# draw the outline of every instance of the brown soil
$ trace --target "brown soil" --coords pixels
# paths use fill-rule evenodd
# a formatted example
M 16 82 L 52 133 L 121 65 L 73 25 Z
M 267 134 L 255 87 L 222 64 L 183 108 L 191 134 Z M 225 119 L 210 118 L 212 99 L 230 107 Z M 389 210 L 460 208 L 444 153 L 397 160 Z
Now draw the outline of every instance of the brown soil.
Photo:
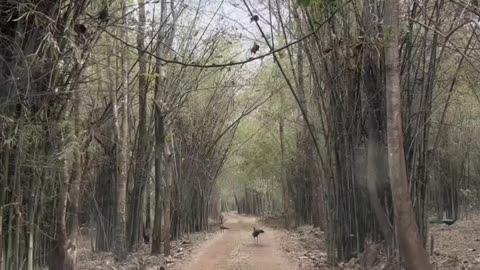
M 92 253 L 89 249 L 89 242 L 85 239 L 81 240 L 77 266 L 79 270 L 119 269 L 130 270 L 158 270 L 162 264 L 169 270 L 245 270 L 249 269 L 272 270 L 300 270 L 365 269 L 362 265 L 364 254 L 345 263 L 340 263 L 334 267 L 328 264 L 325 243 L 325 234 L 318 229 L 308 226 L 302 226 L 288 231 L 280 227 L 281 219 L 263 219 L 263 223 L 252 217 L 248 217 L 231 214 L 226 214 L 225 223 L 229 230 L 204 233 L 195 233 L 172 242 L 172 256 L 167 257 L 150 255 L 150 249 L 147 245 L 143 245 L 138 252 L 129 255 L 127 260 L 123 262 L 115 262 L 111 253 Z M 429 257 L 436 270 L 480 270 L 480 216 L 475 216 L 468 220 L 457 221 L 453 226 L 435 224 L 431 226 L 429 235 L 434 235 L 434 245 L 433 256 Z M 386 263 L 386 257 L 380 249 L 371 256 L 372 265 L 366 269 L 377 270 L 384 270 L 403 269 Z M 265 230 L 265 234 L 260 235 L 259 242 L 255 243 L 251 235 L 253 226 L 258 226 Z M 430 238 L 426 244 L 430 255 Z M 212 224 L 212 229 L 216 230 L 218 226 Z
M 461 220 L 450 226 L 444 225 L 435 225 L 430 228 L 430 235 L 434 235 L 434 245 L 433 256 L 431 259 L 436 269 L 442 270 L 453 269 L 470 269 L 480 270 L 480 216 L 475 216 L 469 220 Z M 430 247 L 430 240 L 428 243 L 429 253 L 431 252 Z
M 231 214 L 225 215 L 225 225 L 230 229 L 220 233 L 214 238 L 206 242 L 197 250 L 193 252 L 191 259 L 178 268 L 184 270 L 211 270 L 215 269 L 230 270 L 247 270 L 251 269 L 272 270 L 293 270 L 298 269 L 287 260 L 288 256 L 282 250 L 279 242 L 282 236 L 283 232 L 267 227 L 261 227 L 266 232 L 260 235 L 258 243 L 253 240 L 252 233 L 254 225 L 259 227 L 255 218 L 242 216 Z

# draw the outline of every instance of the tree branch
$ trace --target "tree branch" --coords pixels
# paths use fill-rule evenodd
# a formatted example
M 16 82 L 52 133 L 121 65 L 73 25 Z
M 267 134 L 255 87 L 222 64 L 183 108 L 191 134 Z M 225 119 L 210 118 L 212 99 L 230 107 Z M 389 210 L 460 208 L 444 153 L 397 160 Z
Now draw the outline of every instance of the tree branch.
M 220 68 L 232 66 L 243 65 L 247 63 L 262 59 L 270 55 L 273 55 L 305 40 L 311 37 L 333 18 L 335 14 L 345 6 L 353 0 L 349 0 L 332 12 L 326 19 L 319 23 L 317 23 L 318 27 L 313 31 L 307 34 L 299 39 L 285 45 L 276 49 L 275 50 L 272 46 L 270 51 L 262 55 L 256 57 L 252 57 L 242 61 L 232 61 L 227 63 L 215 64 L 200 64 L 193 62 L 189 63 L 176 60 L 175 59 L 171 60 L 159 57 L 153 53 L 143 49 L 139 48 L 135 45 L 129 43 L 118 37 L 112 33 L 105 30 L 106 33 L 126 46 L 133 48 L 150 56 L 154 58 L 162 61 L 168 64 L 175 64 L 188 67 L 209 68 Z

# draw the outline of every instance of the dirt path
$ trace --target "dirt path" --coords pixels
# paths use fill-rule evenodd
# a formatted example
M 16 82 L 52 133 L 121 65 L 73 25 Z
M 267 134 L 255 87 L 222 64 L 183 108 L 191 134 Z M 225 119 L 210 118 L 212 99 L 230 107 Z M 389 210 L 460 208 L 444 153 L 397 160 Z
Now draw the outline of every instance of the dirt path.
M 225 216 L 225 225 L 230 228 L 224 232 L 220 233 L 214 238 L 205 243 L 193 253 L 189 262 L 185 264 L 182 270 L 251 270 L 255 269 L 264 270 L 295 270 L 297 268 L 291 264 L 281 250 L 278 241 L 278 236 L 279 232 L 273 229 L 262 227 L 266 232 L 259 237 L 259 242 L 255 243 L 251 234 L 254 226 L 256 225 L 256 219 L 254 218 L 229 214 Z

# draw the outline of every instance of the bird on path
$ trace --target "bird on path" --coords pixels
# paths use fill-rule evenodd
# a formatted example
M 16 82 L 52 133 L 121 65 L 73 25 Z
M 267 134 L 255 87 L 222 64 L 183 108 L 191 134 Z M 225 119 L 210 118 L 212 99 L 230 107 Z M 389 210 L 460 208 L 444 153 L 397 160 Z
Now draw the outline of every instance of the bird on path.
M 221 225 L 220 226 L 220 230 L 221 229 L 223 233 L 225 231 L 223 230 L 228 230 L 229 228 L 225 226 Z
M 256 229 L 254 226 L 253 229 L 252 235 L 255 241 L 256 239 L 258 242 L 258 236 L 262 233 L 264 233 L 264 230 L 260 229 Z
M 449 219 L 445 219 L 441 220 L 430 220 L 429 224 L 442 224 L 442 223 L 447 225 L 449 226 L 453 225 L 456 221 L 456 219 L 451 220 Z
M 449 226 L 453 225 L 456 221 L 457 220 L 448 220 L 446 219 L 442 221 L 443 223 Z

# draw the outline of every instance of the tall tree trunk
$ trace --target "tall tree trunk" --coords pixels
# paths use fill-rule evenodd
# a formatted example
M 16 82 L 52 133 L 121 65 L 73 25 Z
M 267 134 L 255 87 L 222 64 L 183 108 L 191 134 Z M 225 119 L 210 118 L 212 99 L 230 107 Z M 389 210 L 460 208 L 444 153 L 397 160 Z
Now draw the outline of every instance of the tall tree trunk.
M 165 136 L 164 117 L 160 105 L 156 103 L 161 101 L 161 77 L 160 75 L 156 77 L 155 84 L 155 104 L 154 108 L 155 124 L 155 150 L 154 148 L 155 155 L 155 195 L 154 218 L 154 222 L 152 240 L 152 254 L 160 254 L 161 250 L 162 218 L 162 203 L 161 199 L 163 182 L 162 169 L 162 157 L 164 152 L 165 142 L 164 143 Z M 157 75 L 161 73 L 161 62 L 157 58 L 155 67 Z M 160 46 L 157 46 L 156 56 L 162 57 Z
M 400 77 L 399 54 L 398 42 L 399 38 L 399 2 L 395 0 L 387 0 L 385 3 L 384 13 L 385 27 L 385 62 L 386 72 L 387 118 L 388 156 L 389 166 L 389 170 L 395 215 L 396 224 L 401 253 L 406 263 L 407 269 L 412 270 L 420 269 L 425 270 L 433 269 L 429 262 L 428 257 L 424 249 L 418 227 L 416 223 L 415 215 L 408 188 L 403 141 L 402 117 Z
M 155 107 L 154 105 L 155 113 L 155 204 L 154 223 L 152 241 L 152 254 L 158 254 L 161 252 L 162 226 L 162 203 L 161 199 L 163 183 L 162 166 L 162 157 L 165 152 L 165 139 L 166 129 L 164 105 L 165 100 L 161 100 L 166 97 L 166 92 L 163 88 L 163 94 L 162 91 L 164 77 L 160 58 L 166 54 L 166 51 L 173 40 L 173 35 L 168 40 L 166 39 L 167 5 L 167 0 L 161 0 L 161 10 L 160 23 L 163 30 L 158 32 L 158 42 L 161 43 L 157 46 L 156 53 L 157 58 L 155 66 L 155 71 L 158 75 L 155 80 Z M 173 26 L 175 23 L 175 16 L 173 12 L 173 8 L 171 9 L 173 20 Z M 175 1 L 171 0 L 171 8 L 174 2 Z
M 384 161 L 385 150 L 384 149 L 385 128 L 384 121 L 385 121 L 384 114 L 385 109 L 384 104 L 383 81 L 376 78 L 383 73 L 377 63 L 376 57 L 377 53 L 374 48 L 367 46 L 363 51 L 363 69 L 362 73 L 363 78 L 367 113 L 366 117 L 367 141 L 367 186 L 370 203 L 388 248 L 392 248 L 393 240 L 393 228 L 387 215 L 382 206 L 381 199 L 384 195 L 384 193 L 379 194 L 378 190 L 383 191 L 387 180 L 386 169 L 387 165 Z M 365 35 L 372 39 L 376 36 L 371 8 L 375 1 L 373 0 L 367 0 L 364 7 Z
M 116 219 L 114 232 L 114 252 L 116 257 L 122 260 L 126 258 L 126 198 L 128 174 L 128 106 L 128 74 L 127 63 L 128 51 L 126 46 L 123 45 L 121 61 L 121 90 L 122 98 L 120 102 L 121 108 L 121 112 L 119 109 L 117 103 L 117 98 L 113 92 L 112 95 L 112 101 L 114 109 L 114 121 L 117 145 L 117 152 L 118 156 L 117 163 L 117 185 L 116 208 Z M 122 3 L 122 18 L 125 20 L 127 2 L 126 1 Z M 122 40 L 126 40 L 126 36 L 125 31 L 122 31 Z
M 311 139 L 306 121 L 302 121 L 302 117 L 309 118 L 308 106 L 306 97 L 304 71 L 304 44 L 299 42 L 297 49 L 297 68 L 296 72 L 297 80 L 297 91 L 299 103 L 298 105 L 302 107 L 305 114 L 299 113 L 298 117 L 302 124 L 298 137 L 298 145 L 301 150 L 300 154 L 302 155 L 301 169 L 301 173 L 305 186 L 309 187 L 304 190 L 306 194 L 302 194 L 302 199 L 304 199 L 306 204 L 303 213 L 297 213 L 297 215 L 303 215 L 303 217 L 299 216 L 301 224 L 302 224 L 311 220 L 315 227 L 320 227 L 319 202 L 317 189 L 319 185 L 318 179 L 313 179 L 313 175 L 315 163 L 313 161 L 313 148 L 311 144 Z M 302 21 L 299 15 L 296 4 L 292 8 L 293 15 L 296 19 L 296 30 L 297 40 L 304 36 L 302 28 Z
M 139 243 L 142 228 L 144 197 L 145 192 L 144 191 L 147 180 L 147 139 L 147 128 L 146 124 L 147 116 L 147 92 L 148 88 L 146 74 L 146 60 L 144 52 L 145 46 L 144 42 L 145 38 L 145 4 L 144 0 L 139 0 L 139 24 L 137 36 L 137 42 L 139 58 L 139 74 L 138 78 L 139 98 L 139 108 L 138 116 L 139 120 L 138 129 L 138 135 L 136 152 L 134 170 L 134 187 L 131 200 L 130 200 L 129 223 L 129 241 L 128 245 L 130 250 L 134 249 Z

